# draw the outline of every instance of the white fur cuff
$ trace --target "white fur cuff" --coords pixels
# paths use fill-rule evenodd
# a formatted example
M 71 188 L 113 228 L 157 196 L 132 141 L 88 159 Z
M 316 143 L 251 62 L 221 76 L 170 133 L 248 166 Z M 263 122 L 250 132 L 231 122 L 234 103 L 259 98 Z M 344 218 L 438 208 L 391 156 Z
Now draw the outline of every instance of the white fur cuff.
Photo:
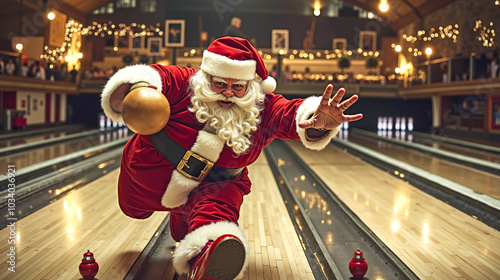
M 332 138 L 336 136 L 340 129 L 340 126 L 332 130 L 320 140 L 314 142 L 307 140 L 306 135 L 306 130 L 299 127 L 298 123 L 303 120 L 306 120 L 315 112 L 319 105 L 322 97 L 318 96 L 311 96 L 304 100 L 304 101 L 299 107 L 297 111 L 295 120 L 297 125 L 296 128 L 301 141 L 305 147 L 314 150 L 321 150 L 327 146 L 330 142 Z
M 101 105 L 105 114 L 109 117 L 114 121 L 119 122 L 123 122 L 122 118 L 121 113 L 117 113 L 111 109 L 110 98 L 113 93 L 121 84 L 128 83 L 134 84 L 142 81 L 146 82 L 157 87 L 158 91 L 162 92 L 162 87 L 161 76 L 156 70 L 151 67 L 147 65 L 132 65 L 121 69 L 114 74 L 108 81 L 105 86 L 101 95 Z
M 173 255 L 173 264 L 176 271 L 181 274 L 188 274 L 190 269 L 188 261 L 199 254 L 203 249 L 208 241 L 212 240 L 214 241 L 219 237 L 226 234 L 231 234 L 240 239 L 244 246 L 246 255 L 243 267 L 239 274 L 235 279 L 241 279 L 243 276 L 249 261 L 249 245 L 241 229 L 234 223 L 227 221 L 221 221 L 202 226 L 186 235 L 184 239 L 180 242 Z

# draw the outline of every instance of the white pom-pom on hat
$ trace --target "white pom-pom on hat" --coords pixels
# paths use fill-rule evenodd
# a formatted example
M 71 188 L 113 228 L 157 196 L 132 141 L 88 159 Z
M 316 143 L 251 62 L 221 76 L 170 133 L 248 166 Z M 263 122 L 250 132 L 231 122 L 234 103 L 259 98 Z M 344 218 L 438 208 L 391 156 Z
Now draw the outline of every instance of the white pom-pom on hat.
M 273 92 L 276 88 L 276 81 L 273 77 L 269 76 L 268 75 L 267 79 L 261 81 L 261 86 L 263 93 L 269 93 Z

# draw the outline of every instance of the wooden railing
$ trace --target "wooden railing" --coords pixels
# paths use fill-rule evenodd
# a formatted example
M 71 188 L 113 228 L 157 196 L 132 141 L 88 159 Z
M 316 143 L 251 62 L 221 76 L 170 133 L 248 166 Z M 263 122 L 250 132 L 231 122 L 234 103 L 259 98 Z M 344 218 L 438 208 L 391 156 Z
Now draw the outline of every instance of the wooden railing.
M 37 92 L 41 92 L 48 93 L 46 92 L 55 93 L 74 94 L 78 94 L 78 87 L 76 83 L 74 83 L 59 81 L 41 80 L 33 78 L 22 77 L 14 76 L 0 75 L 0 90 L 5 91 L 9 91 L 28 90 Z

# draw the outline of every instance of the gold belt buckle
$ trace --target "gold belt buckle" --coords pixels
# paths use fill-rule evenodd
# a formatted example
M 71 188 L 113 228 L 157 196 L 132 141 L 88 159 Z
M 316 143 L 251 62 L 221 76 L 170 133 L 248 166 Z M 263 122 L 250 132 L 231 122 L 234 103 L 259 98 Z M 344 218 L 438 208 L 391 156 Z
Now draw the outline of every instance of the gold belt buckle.
M 202 182 L 208 174 L 212 168 L 214 164 L 214 163 L 199 155 L 190 151 L 191 150 L 187 150 L 185 154 L 178 164 L 176 168 L 176 170 L 186 177 L 194 180 L 200 182 Z M 197 177 L 192 175 L 188 173 L 183 170 L 184 167 L 190 168 L 188 164 L 188 161 L 191 156 L 195 158 L 204 163 L 205 163 L 205 167 L 203 169 Z

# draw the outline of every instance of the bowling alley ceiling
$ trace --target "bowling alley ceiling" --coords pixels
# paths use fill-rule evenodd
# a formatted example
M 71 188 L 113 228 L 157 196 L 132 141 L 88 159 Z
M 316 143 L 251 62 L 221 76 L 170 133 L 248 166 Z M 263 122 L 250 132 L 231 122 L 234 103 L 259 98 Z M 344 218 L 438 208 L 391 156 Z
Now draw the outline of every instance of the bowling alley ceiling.
M 457 0 L 344 0 L 343 2 L 351 4 L 372 12 L 380 17 L 391 26 L 393 30 L 397 30 L 453 2 Z M 35 10 L 45 10 L 51 8 L 57 9 L 70 16 L 81 20 L 92 13 L 95 10 L 115 0 L 2 0 L 3 7 L 0 11 L 1 14 L 13 13 L 18 12 L 20 5 Z M 239 13 L 251 6 L 255 6 L 247 10 L 257 13 L 260 11 L 271 14 L 274 8 L 279 14 L 285 6 L 289 11 L 289 8 L 297 9 L 296 14 L 303 14 L 304 7 L 310 6 L 312 10 L 316 5 L 324 7 L 332 3 L 331 0 L 253 0 L 249 2 L 242 3 Z M 178 7 L 184 5 L 192 5 L 191 8 L 195 7 L 196 1 L 208 1 L 206 0 L 191 0 L 189 1 L 172 2 L 174 6 Z M 382 1 L 386 1 L 389 7 L 388 11 L 384 13 L 380 11 L 379 6 Z M 213 1 L 228 2 L 225 0 L 213 0 Z M 189 9 L 189 7 L 181 7 L 184 9 Z M 138 2 L 142 0 L 134 0 Z

